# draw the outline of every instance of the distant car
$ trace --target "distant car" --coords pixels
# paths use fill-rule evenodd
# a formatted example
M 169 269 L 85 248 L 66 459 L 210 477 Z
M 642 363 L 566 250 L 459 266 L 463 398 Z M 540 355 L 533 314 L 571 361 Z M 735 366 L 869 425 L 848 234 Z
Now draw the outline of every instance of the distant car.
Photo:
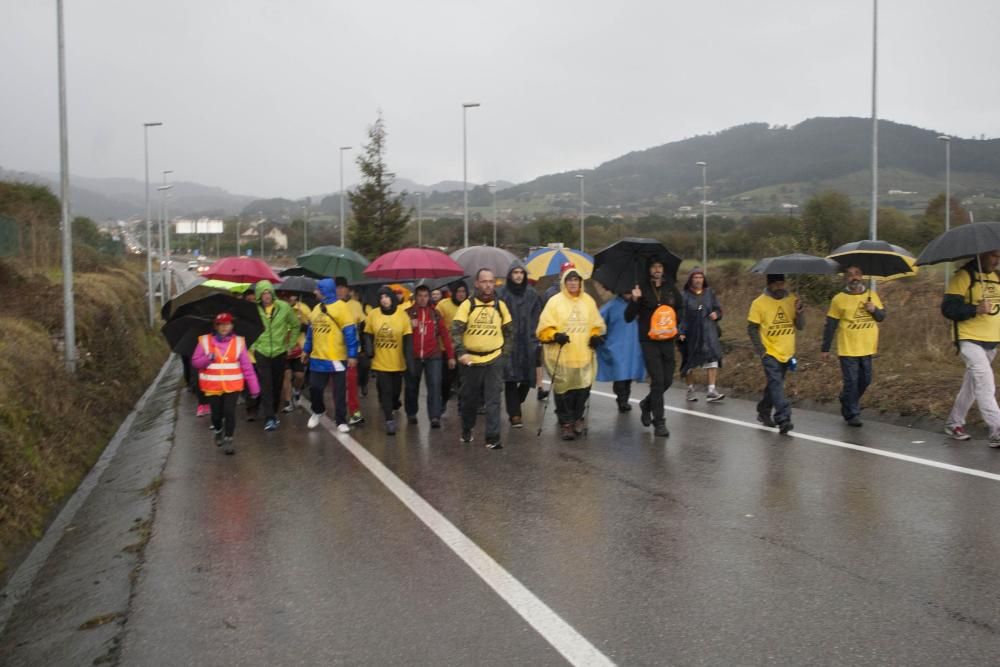
M 208 265 L 203 264 L 198 266 L 197 270 L 198 274 L 207 272 L 210 268 L 209 265 Z
M 187 271 L 199 271 L 200 268 L 198 260 L 189 260 L 187 264 Z

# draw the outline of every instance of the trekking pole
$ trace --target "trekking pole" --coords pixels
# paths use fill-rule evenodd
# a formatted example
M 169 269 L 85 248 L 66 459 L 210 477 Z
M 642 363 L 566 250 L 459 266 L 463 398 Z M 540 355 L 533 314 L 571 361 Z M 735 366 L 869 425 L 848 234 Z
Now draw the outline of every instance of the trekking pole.
M 588 392 L 587 400 L 585 404 L 585 408 L 583 418 L 584 423 L 583 436 L 585 439 L 589 434 L 589 408 L 592 396 L 592 392 Z M 592 351 L 592 359 L 591 361 L 592 365 L 596 365 L 596 352 Z
M 550 397 L 554 396 L 554 388 L 556 376 L 563 346 L 560 344 L 552 373 L 550 373 L 550 391 L 543 402 L 543 411 L 540 419 L 536 437 L 540 437 L 544 425 L 544 421 L 549 403 Z

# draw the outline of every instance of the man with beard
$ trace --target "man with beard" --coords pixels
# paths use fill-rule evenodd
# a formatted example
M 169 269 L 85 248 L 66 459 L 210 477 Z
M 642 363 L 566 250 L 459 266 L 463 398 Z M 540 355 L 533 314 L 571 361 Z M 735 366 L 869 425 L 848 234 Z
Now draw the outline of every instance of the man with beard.
M 476 294 L 458 307 L 453 319 L 451 333 L 456 356 L 461 369 L 461 393 L 462 443 L 470 443 L 473 438 L 472 433 L 481 399 L 485 398 L 486 428 L 486 448 L 500 450 L 500 396 L 503 385 L 503 370 L 513 342 L 512 318 L 506 304 L 497 298 L 494 273 L 488 269 L 480 269 L 476 275 Z
M 843 386 L 840 398 L 843 416 L 848 425 L 855 427 L 863 426 L 860 417 L 860 400 L 872 380 L 872 358 L 878 347 L 878 323 L 884 320 L 886 314 L 878 295 L 868 290 L 864 283 L 862 269 L 852 265 L 845 270 L 845 289 L 833 297 L 827 316 L 821 351 L 824 360 L 829 360 L 831 344 L 836 333 L 837 352 L 842 373 Z
M 757 405 L 757 420 L 766 426 L 779 428 L 780 433 L 785 434 L 793 429 L 790 404 L 785 396 L 784 387 L 785 376 L 795 355 L 796 330 L 802 330 L 805 324 L 803 305 L 799 299 L 785 290 L 785 278 L 783 274 L 767 274 L 767 288 L 752 302 L 748 315 L 748 334 L 754 349 L 762 361 L 766 382 L 761 401 Z
M 529 287 L 524 263 L 516 259 L 509 268 L 505 284 L 499 291 L 499 297 L 507 306 L 513 319 L 513 344 L 512 351 L 504 370 L 505 398 L 506 408 L 511 426 L 516 429 L 523 427 L 521 406 L 532 387 L 537 384 L 536 362 L 538 342 L 536 330 L 541 309 L 541 300 L 537 292 Z

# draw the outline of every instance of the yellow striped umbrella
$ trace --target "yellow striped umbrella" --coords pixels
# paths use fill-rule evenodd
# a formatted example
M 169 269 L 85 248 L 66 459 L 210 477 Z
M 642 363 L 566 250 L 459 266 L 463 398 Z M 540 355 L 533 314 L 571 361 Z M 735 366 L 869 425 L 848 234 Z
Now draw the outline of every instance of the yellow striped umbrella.
M 563 248 L 542 248 L 530 254 L 525 261 L 525 266 L 530 280 L 537 280 L 545 276 L 558 275 L 561 267 L 564 263 L 569 262 L 575 265 L 576 269 L 584 279 L 590 278 L 593 270 L 593 256 L 578 250 Z

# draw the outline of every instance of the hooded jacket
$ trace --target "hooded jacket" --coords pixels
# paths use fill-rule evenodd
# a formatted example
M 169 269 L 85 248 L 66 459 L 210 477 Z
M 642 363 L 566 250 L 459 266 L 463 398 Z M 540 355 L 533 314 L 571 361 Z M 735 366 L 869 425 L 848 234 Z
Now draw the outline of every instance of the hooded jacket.
M 380 305 L 370 311 L 365 322 L 365 351 L 372 359 L 371 370 L 386 372 L 403 372 L 412 366 L 412 348 L 411 341 L 412 329 L 409 317 L 399 306 L 395 293 L 386 286 L 379 289 L 377 299 L 380 304 L 382 295 L 389 295 L 391 302 L 389 308 L 384 308 Z
M 521 260 L 513 260 L 507 273 L 504 285 L 498 292 L 498 298 L 506 304 L 513 321 L 513 344 L 508 361 L 505 366 L 504 379 L 508 382 L 527 382 L 534 384 L 536 376 L 536 350 L 538 343 L 536 331 L 542 307 L 542 300 L 536 291 L 529 286 L 525 266 Z M 510 279 L 513 271 L 519 268 L 525 271 L 525 279 L 519 286 Z
M 350 358 L 357 358 L 359 345 L 355 319 L 348 305 L 337 298 L 335 281 L 328 278 L 319 281 L 317 288 L 321 295 L 321 302 L 313 308 L 303 350 L 309 357 L 309 367 L 311 371 L 327 373 L 344 370 L 343 362 Z
M 592 336 L 602 336 L 606 331 L 606 326 L 592 297 L 584 292 L 582 278 L 580 292 L 576 297 L 569 294 L 565 278 L 574 271 L 566 271 L 560 278 L 560 291 L 547 302 L 541 313 L 536 333 L 541 343 L 551 343 L 543 346 L 543 356 L 546 368 L 553 380 L 553 389 L 559 395 L 571 390 L 589 388 L 593 383 L 596 370 L 595 354 L 589 343 Z M 566 333 L 569 337 L 569 342 L 562 346 L 552 343 L 557 333 Z
M 454 359 L 454 353 L 452 340 L 443 316 L 438 312 L 432 304 L 422 307 L 417 305 L 414 298 L 414 303 L 404 311 L 410 319 L 412 332 L 413 357 L 419 360 L 441 358 L 443 349 L 447 359 Z
M 286 355 L 295 345 L 300 329 L 300 323 L 297 315 L 288 303 L 278 299 L 274 288 L 270 281 L 262 280 L 256 283 L 255 294 L 259 316 L 264 326 L 264 330 L 251 347 L 255 355 L 274 358 Z M 269 311 L 263 306 L 262 295 L 266 292 L 270 293 L 272 298 L 272 305 Z
M 634 321 L 630 323 L 625 321 L 624 314 L 628 302 L 621 295 L 602 305 L 599 311 L 606 325 L 606 343 L 597 349 L 598 364 L 597 381 L 615 381 L 634 380 L 641 381 L 645 376 L 645 367 L 638 336 L 638 324 Z

